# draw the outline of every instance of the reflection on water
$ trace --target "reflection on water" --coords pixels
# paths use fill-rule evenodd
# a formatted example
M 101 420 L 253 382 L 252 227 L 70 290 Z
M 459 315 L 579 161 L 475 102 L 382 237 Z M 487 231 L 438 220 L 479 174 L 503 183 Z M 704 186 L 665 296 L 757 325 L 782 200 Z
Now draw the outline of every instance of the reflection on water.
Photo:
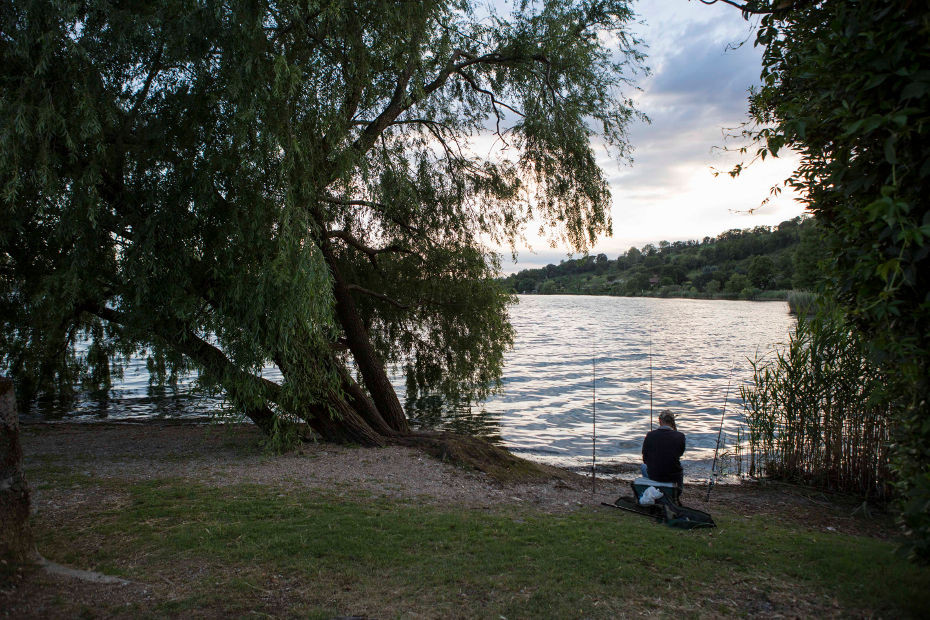
M 590 466 L 592 451 L 592 391 L 596 389 L 597 436 L 596 447 L 599 465 L 636 460 L 650 420 L 650 348 L 653 379 L 653 412 L 671 408 L 688 440 L 687 459 L 702 460 L 712 457 L 727 385 L 731 383 L 725 433 L 734 434 L 739 421 L 738 384 L 752 376 L 748 359 L 787 339 L 794 322 L 784 303 L 574 296 L 523 296 L 510 313 L 516 332 L 515 348 L 507 355 L 502 392 L 478 405 L 447 403 L 430 396 L 405 402 L 414 426 L 480 434 L 498 439 L 504 446 L 531 459 L 571 467 Z M 81 395 L 73 404 L 37 404 L 30 416 L 87 420 L 165 418 L 207 419 L 225 407 L 222 398 L 195 393 L 193 378 L 182 379 L 173 389 L 149 385 L 145 360 L 133 359 L 119 382 L 105 395 Z M 394 378 L 402 402 L 405 397 L 403 377 Z
M 650 429 L 650 349 L 653 380 L 653 413 L 671 408 L 688 440 L 687 460 L 705 460 L 713 456 L 727 384 L 731 382 L 725 430 L 734 435 L 739 421 L 738 384 L 752 377 L 748 359 L 785 340 L 794 323 L 785 303 L 576 296 L 520 296 L 520 304 L 510 312 L 516 335 L 515 349 L 507 356 L 503 392 L 485 402 L 486 411 L 500 420 L 502 444 L 532 459 L 565 466 L 590 466 L 592 454 L 592 393 L 596 387 L 597 438 L 596 445 L 598 463 L 637 460 L 643 435 Z
M 198 388 L 195 375 L 181 377 L 174 385 L 152 385 L 145 358 L 130 358 L 121 379 L 114 377 L 110 391 L 80 392 L 71 400 L 38 400 L 23 419 L 83 421 L 138 421 L 150 419 L 182 419 L 186 421 L 211 421 L 217 414 L 229 411 L 223 397 L 205 393 Z
M 461 401 L 449 402 L 439 395 L 429 395 L 418 398 L 406 397 L 404 408 L 413 428 L 424 429 L 439 429 L 457 433 L 483 437 L 495 443 L 501 443 L 499 419 L 491 414 L 480 404 L 476 405 Z

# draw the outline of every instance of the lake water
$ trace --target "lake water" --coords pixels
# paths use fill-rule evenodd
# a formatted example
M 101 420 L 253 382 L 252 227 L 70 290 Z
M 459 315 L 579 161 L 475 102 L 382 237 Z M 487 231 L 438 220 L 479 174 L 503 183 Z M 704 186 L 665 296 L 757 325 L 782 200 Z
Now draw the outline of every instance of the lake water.
M 706 470 L 713 454 L 728 385 L 724 438 L 731 446 L 742 415 L 737 386 L 751 377 L 750 359 L 785 341 L 795 322 L 785 303 L 578 296 L 522 296 L 510 312 L 516 335 L 515 346 L 507 356 L 501 393 L 444 423 L 454 428 L 476 428 L 497 435 L 504 446 L 532 460 L 578 469 L 591 466 L 593 394 L 596 390 L 597 456 L 598 467 L 637 462 L 643 435 L 650 429 L 650 364 L 652 376 L 652 418 L 665 408 L 673 410 L 688 441 L 685 465 L 696 476 Z M 51 405 L 36 408 L 29 417 L 81 420 L 209 419 L 224 407 L 223 399 L 193 394 L 193 379 L 181 381 L 177 389 L 150 387 L 144 359 L 133 360 L 107 396 L 83 395 L 65 410 Z M 404 400 L 403 379 L 395 378 L 400 399 Z
M 507 357 L 503 393 L 488 400 L 484 408 L 499 419 L 501 439 L 506 447 L 531 459 L 575 468 L 590 467 L 592 456 L 592 393 L 596 390 L 596 452 L 599 465 L 638 461 L 643 436 L 650 428 L 650 349 L 651 357 L 653 419 L 665 408 L 675 412 L 679 429 L 687 435 L 686 459 L 692 471 L 706 468 L 713 455 L 728 385 L 724 438 L 731 446 L 743 416 L 737 387 L 753 376 L 749 360 L 770 350 L 774 344 L 785 342 L 795 323 L 785 303 L 734 301 L 573 296 L 520 296 L 520 304 L 510 312 L 516 332 L 515 348 Z

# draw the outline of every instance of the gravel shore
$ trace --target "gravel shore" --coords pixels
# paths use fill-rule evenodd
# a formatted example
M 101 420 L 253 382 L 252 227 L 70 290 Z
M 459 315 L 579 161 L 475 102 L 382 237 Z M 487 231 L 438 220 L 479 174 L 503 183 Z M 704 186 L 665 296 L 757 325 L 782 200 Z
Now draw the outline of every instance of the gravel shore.
M 22 438 L 27 475 L 34 488 L 33 511 L 53 511 L 77 500 L 69 490 L 43 484 L 43 466 L 106 480 L 123 481 L 180 478 L 215 488 L 247 483 L 286 488 L 297 487 L 339 494 L 366 493 L 372 496 L 413 500 L 426 504 L 489 510 L 517 506 L 536 511 L 554 513 L 595 508 L 629 493 L 629 481 L 638 474 L 633 470 L 608 479 L 598 478 L 594 492 L 590 477 L 573 474 L 534 483 L 502 483 L 479 472 L 440 461 L 415 448 L 396 446 L 375 449 L 310 442 L 285 455 L 272 455 L 262 449 L 260 432 L 252 425 L 217 425 L 162 422 L 140 423 L 48 423 L 23 425 Z M 706 485 L 686 482 L 683 503 L 710 512 L 721 508 L 745 515 L 759 514 L 825 528 L 884 537 L 897 534 L 888 519 L 862 519 L 851 513 L 859 506 L 852 499 L 788 485 L 747 482 L 715 485 L 709 501 L 705 501 Z
M 579 476 L 532 484 L 500 484 L 484 474 L 439 461 L 414 448 L 395 446 L 375 449 L 308 442 L 289 454 L 273 455 L 261 450 L 259 432 L 251 425 L 198 425 L 161 423 L 129 424 L 58 424 L 24 425 L 23 442 L 27 470 L 34 469 L 41 478 L 41 464 L 50 462 L 96 478 L 133 480 L 178 477 L 202 484 L 219 487 L 247 483 L 343 492 L 365 492 L 377 497 L 412 499 L 432 504 L 450 504 L 471 508 L 489 508 L 506 504 L 532 505 L 543 511 L 559 512 L 615 499 L 629 484 L 619 480 L 598 480 L 597 493 L 593 496 L 589 478 Z M 43 509 L 43 491 L 33 498 L 37 509 Z

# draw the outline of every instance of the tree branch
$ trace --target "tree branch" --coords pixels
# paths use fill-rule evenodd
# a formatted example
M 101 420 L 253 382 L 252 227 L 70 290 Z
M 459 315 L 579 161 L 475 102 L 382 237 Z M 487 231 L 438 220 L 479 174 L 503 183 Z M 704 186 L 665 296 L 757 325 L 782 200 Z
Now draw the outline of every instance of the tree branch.
M 130 121 L 134 120 L 141 105 L 147 97 L 153 80 L 160 71 L 161 58 L 164 51 L 164 45 L 162 45 L 154 57 L 150 68 L 142 89 L 139 93 L 129 115 Z
M 348 284 L 346 288 L 351 291 L 356 291 L 363 294 L 383 300 L 401 309 L 410 309 L 411 305 L 404 304 L 385 295 L 360 286 L 355 284 Z
M 341 239 L 351 246 L 368 255 L 370 261 L 374 264 L 376 256 L 381 253 L 394 252 L 412 254 L 416 253 L 398 244 L 391 244 L 382 248 L 373 248 L 364 244 L 350 233 L 344 230 L 333 230 L 326 232 L 327 237 Z
M 772 14 L 788 10 L 799 7 L 805 4 L 809 4 L 811 0 L 782 0 L 770 8 L 759 8 L 751 6 L 750 2 L 741 5 L 737 0 L 699 0 L 702 4 L 711 5 L 719 1 L 739 9 L 745 14 L 753 14 L 757 15 L 766 14 Z
M 377 201 L 357 200 L 346 200 L 331 198 L 323 198 L 324 201 L 331 204 L 346 206 L 364 206 L 376 210 L 384 217 L 400 227 L 420 237 L 427 237 L 426 233 L 421 229 L 413 226 L 394 217 L 389 213 L 390 209 L 388 205 Z
M 281 397 L 281 387 L 270 380 L 256 376 L 239 368 L 219 349 L 200 338 L 179 321 L 172 321 L 170 325 L 152 327 L 152 334 L 162 339 L 178 351 L 194 360 L 209 372 L 219 377 L 227 377 L 232 380 L 222 385 L 233 398 L 240 396 L 241 389 L 236 389 L 236 384 L 248 385 L 256 391 L 263 400 L 277 403 Z M 89 303 L 82 306 L 82 309 L 106 321 L 128 327 L 130 326 L 126 315 L 99 303 Z M 258 408 L 250 407 L 247 411 L 248 416 L 266 432 L 270 431 L 274 415 L 267 405 Z
M 411 60 L 400 79 L 390 102 L 382 112 L 362 133 L 353 144 L 353 148 L 360 152 L 367 152 L 382 132 L 401 114 L 430 95 L 445 84 L 450 76 L 470 66 L 478 64 L 507 64 L 531 60 L 536 62 L 550 63 L 544 55 L 506 56 L 496 52 L 474 57 L 460 49 L 455 50 L 441 72 L 430 82 L 423 86 L 420 96 L 406 95 L 406 89 L 414 69 Z M 461 57 L 467 60 L 457 62 Z M 508 107 L 517 114 L 522 114 Z
M 354 147 L 361 152 L 367 152 L 374 143 L 377 138 L 392 121 L 413 104 L 415 98 L 407 96 L 407 87 L 415 69 L 414 59 L 411 57 L 399 79 L 391 99 L 387 106 L 379 115 L 362 133 L 355 142 Z

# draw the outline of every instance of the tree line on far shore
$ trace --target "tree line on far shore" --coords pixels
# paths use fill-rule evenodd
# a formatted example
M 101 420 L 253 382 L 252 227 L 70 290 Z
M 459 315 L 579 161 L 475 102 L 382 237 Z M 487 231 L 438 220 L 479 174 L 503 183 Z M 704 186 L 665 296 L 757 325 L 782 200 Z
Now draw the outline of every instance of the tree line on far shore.
M 522 294 L 586 294 L 636 296 L 766 299 L 784 299 L 790 290 L 811 290 L 818 281 L 818 262 L 825 257 L 820 232 L 814 219 L 797 217 L 773 227 L 765 226 L 725 231 L 717 236 L 696 240 L 670 242 L 664 241 L 639 248 L 633 247 L 613 260 L 605 254 L 589 255 L 534 269 L 523 270 L 506 278 L 503 282 L 511 291 Z

